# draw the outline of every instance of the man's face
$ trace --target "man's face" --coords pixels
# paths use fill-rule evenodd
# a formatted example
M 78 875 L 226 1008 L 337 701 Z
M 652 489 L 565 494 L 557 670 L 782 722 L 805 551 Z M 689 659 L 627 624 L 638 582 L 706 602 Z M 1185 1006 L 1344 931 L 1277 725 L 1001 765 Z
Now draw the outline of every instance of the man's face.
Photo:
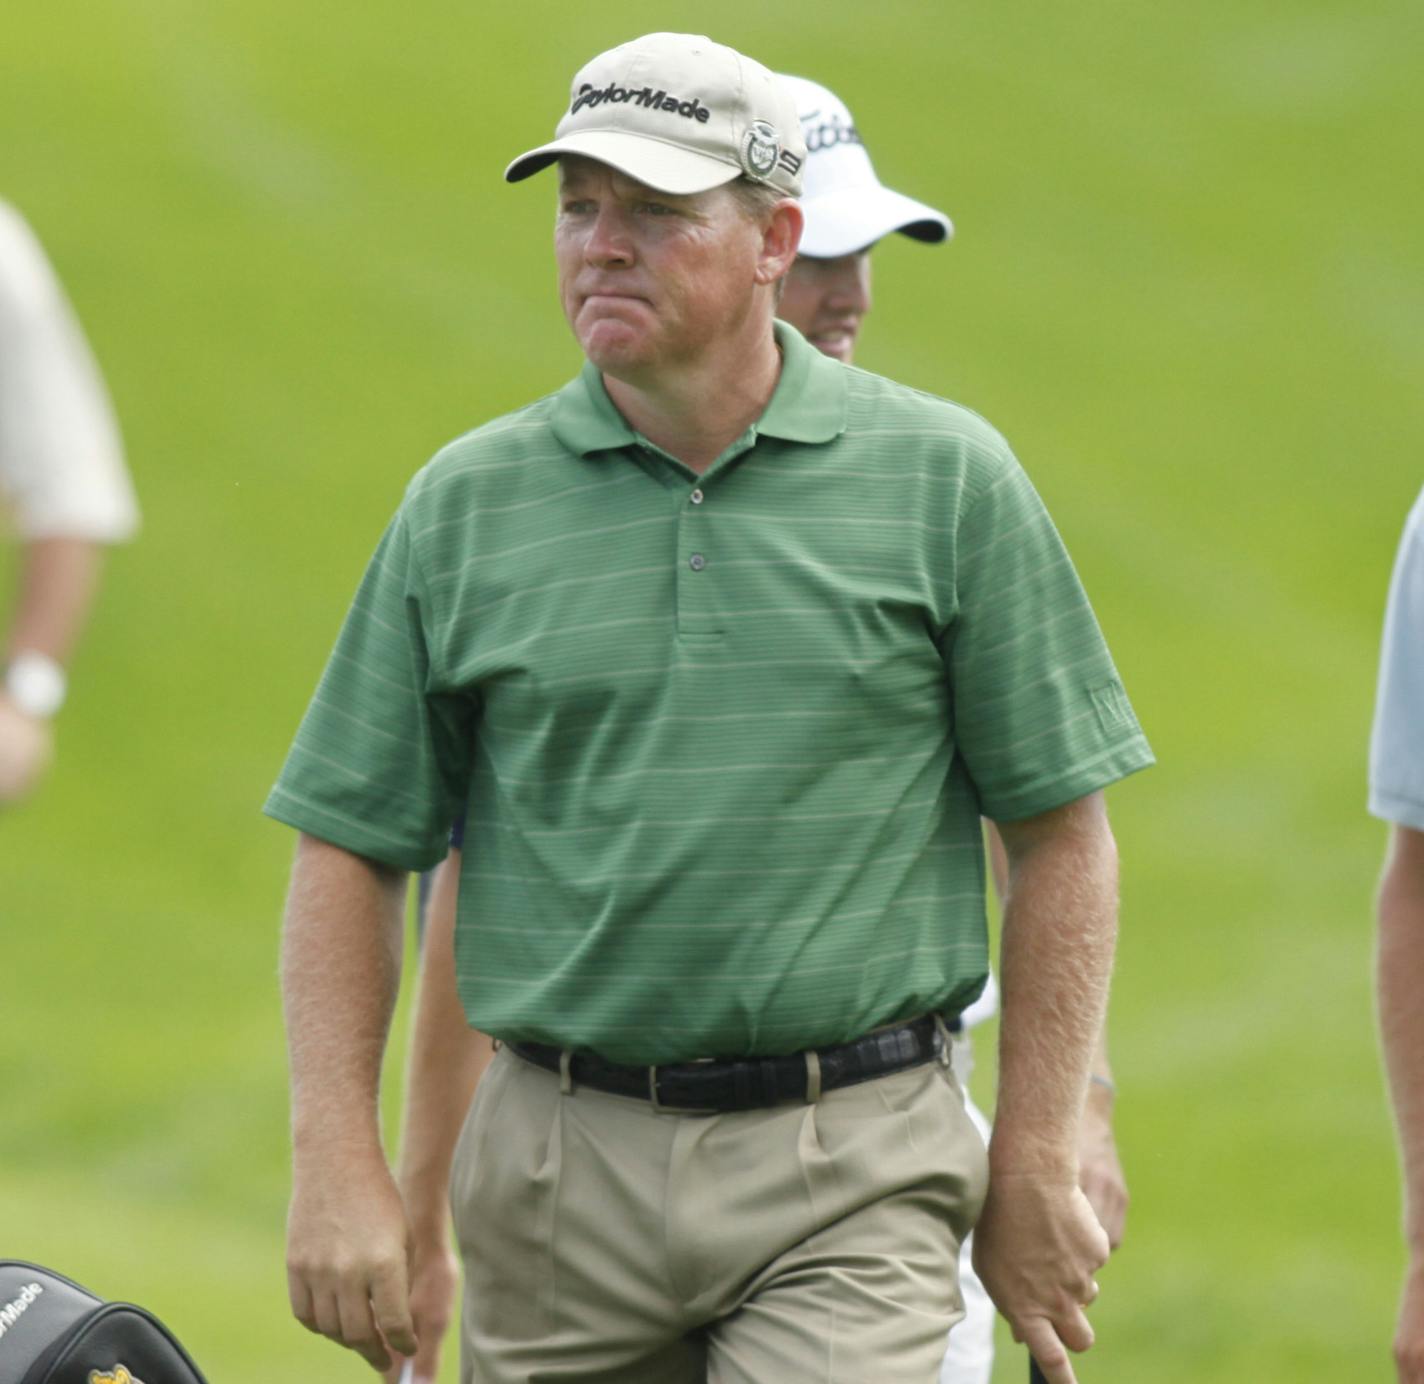
M 587 358 L 601 370 L 628 380 L 701 356 L 718 341 L 736 335 L 753 311 L 757 267 L 762 254 L 763 230 L 745 214 L 726 187 L 684 197 L 661 193 L 593 160 L 570 156 L 559 159 L 560 196 L 555 235 L 560 297 L 564 312 Z
M 862 322 L 872 306 L 870 256 L 868 249 L 829 260 L 799 256 L 788 275 L 777 315 L 797 328 L 809 342 L 826 354 L 850 364 Z

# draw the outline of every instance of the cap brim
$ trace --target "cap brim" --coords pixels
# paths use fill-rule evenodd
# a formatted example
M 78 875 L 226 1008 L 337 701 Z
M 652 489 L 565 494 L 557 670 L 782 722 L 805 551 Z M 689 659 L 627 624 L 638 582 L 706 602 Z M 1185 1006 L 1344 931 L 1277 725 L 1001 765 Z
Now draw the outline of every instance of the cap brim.
M 674 195 L 687 195 L 706 191 L 734 180 L 742 172 L 738 166 L 654 138 L 620 131 L 588 130 L 575 132 L 521 155 L 508 166 L 503 177 L 510 182 L 520 181 L 544 169 L 564 155 L 576 155 L 602 162 L 654 189 Z
M 890 233 L 898 232 L 930 244 L 945 241 L 953 235 L 952 221 L 941 212 L 882 186 L 846 187 L 802 202 L 807 225 L 798 249 L 800 254 L 815 258 L 835 258 L 863 250 Z

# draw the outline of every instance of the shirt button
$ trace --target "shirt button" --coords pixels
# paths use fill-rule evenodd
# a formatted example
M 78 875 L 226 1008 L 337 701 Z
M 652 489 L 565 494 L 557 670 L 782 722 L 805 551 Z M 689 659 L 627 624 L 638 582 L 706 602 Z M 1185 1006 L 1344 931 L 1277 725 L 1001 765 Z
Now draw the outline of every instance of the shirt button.
M 694 489 L 690 495 L 691 502 L 695 505 L 700 505 L 704 499 L 704 495 L 701 489 Z
M 702 571 L 706 564 L 705 557 L 699 553 L 693 553 L 689 559 L 689 565 L 693 571 Z

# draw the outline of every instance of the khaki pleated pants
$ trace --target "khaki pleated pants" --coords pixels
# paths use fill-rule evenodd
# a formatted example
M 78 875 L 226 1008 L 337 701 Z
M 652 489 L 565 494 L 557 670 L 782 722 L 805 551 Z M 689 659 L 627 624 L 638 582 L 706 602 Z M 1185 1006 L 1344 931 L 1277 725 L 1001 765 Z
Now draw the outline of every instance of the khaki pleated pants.
M 949 1329 L 963 1314 L 955 1273 L 958 1249 L 979 1214 L 988 1178 L 985 1151 L 950 1068 L 936 1062 L 824 1094 L 817 1102 L 720 1115 L 657 1110 L 650 1103 L 576 1086 L 564 1091 L 559 1078 L 502 1049 L 481 1082 L 456 1153 L 451 1195 L 466 1274 L 462 1335 L 463 1384 L 935 1384 Z

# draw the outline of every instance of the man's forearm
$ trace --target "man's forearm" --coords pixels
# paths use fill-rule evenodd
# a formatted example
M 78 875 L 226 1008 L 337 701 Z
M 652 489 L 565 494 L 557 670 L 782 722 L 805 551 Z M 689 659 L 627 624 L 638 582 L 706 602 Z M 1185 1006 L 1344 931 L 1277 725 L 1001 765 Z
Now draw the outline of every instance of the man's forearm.
M 1115 1087 L 1107 1046 L 1106 1021 L 1100 1029 L 1090 1062 L 1086 1110 L 1096 1118 L 1110 1126 L 1115 1093 Z M 997 894 L 1002 904 L 1008 897 L 1009 866 L 1007 855 L 999 829 L 992 821 L 985 821 L 985 832 L 991 877 Z
M 299 843 L 287 905 L 282 946 L 282 984 L 290 1063 L 293 1145 L 298 1169 L 307 1153 L 319 1157 L 326 1151 L 354 1154 L 381 1153 L 378 1101 L 381 1064 L 400 977 L 405 874 L 379 865 L 304 834 Z
M 307 1327 L 359 1352 L 378 1371 L 394 1368 L 391 1351 L 412 1357 L 419 1348 L 411 1318 L 408 1267 L 410 1227 L 382 1148 L 378 1107 L 381 1063 L 400 976 L 406 875 L 305 835 L 299 841 L 283 932 L 282 981 L 292 1087 L 293 1189 L 287 1232 L 288 1291 L 294 1315 Z
M 1383 1051 L 1397 1127 L 1404 1178 L 1405 1232 L 1414 1259 L 1424 1262 L 1424 1009 L 1419 999 L 1424 980 L 1424 832 L 1396 826 L 1378 900 L 1379 928 L 1377 966 L 1379 1009 Z
M 994 1171 L 1077 1174 L 1076 1141 L 1094 1048 L 1102 1033 L 1116 934 L 1117 855 L 1100 797 L 1094 796 L 1026 824 L 1001 824 L 1010 867 L 1010 886 L 1004 917 L 1001 956 L 1003 1011 L 1000 1032 L 1000 1075 L 991 1160 Z
M 1114 1249 L 1121 1243 L 1129 1198 L 1114 1134 L 1113 1119 L 1116 1093 L 1107 1047 L 1106 1024 L 1104 1020 L 1093 1049 L 1078 1133 L 1079 1182 Z M 1001 903 L 1009 894 L 1009 863 L 1001 835 L 994 823 L 985 822 L 991 874 Z
M 460 857 L 457 850 L 439 867 L 431 893 L 421 960 L 420 984 L 407 1067 L 405 1105 L 398 1181 L 416 1232 L 445 1235 L 448 1218 L 448 1189 L 453 1151 L 477 1082 L 492 1055 L 491 1040 L 469 1028 L 456 990 L 453 952 Z
M 68 659 L 80 635 L 94 599 L 104 552 L 100 544 L 79 538 L 54 537 L 27 541 L 21 552 L 16 604 L 6 637 L 7 657 L 22 652 L 39 652 L 61 663 Z

